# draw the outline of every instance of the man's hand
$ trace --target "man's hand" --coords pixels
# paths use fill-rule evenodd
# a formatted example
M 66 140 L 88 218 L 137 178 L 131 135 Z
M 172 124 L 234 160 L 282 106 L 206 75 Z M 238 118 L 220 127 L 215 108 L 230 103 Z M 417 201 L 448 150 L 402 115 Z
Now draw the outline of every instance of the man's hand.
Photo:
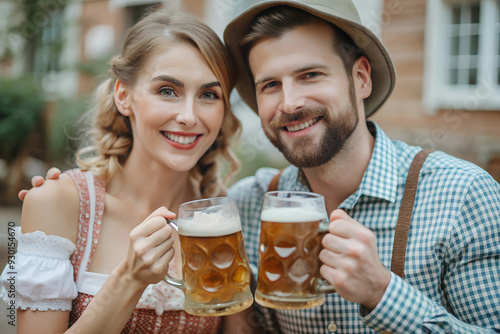
M 330 217 L 329 233 L 324 236 L 322 242 L 324 248 L 320 253 L 319 257 L 323 264 L 320 270 L 321 275 L 333 285 L 339 295 L 351 302 L 360 304 L 370 309 L 374 309 L 383 296 L 391 278 L 391 274 L 380 261 L 377 250 L 375 236 L 372 231 L 353 219 L 342 210 L 334 210 Z
M 43 185 L 46 179 L 51 179 L 55 180 L 59 178 L 61 172 L 58 168 L 54 167 L 51 167 L 47 172 L 45 179 L 42 176 L 34 176 L 31 180 L 32 186 L 34 187 L 38 187 Z M 25 197 L 29 190 L 23 189 L 18 193 L 19 200 L 24 201 Z

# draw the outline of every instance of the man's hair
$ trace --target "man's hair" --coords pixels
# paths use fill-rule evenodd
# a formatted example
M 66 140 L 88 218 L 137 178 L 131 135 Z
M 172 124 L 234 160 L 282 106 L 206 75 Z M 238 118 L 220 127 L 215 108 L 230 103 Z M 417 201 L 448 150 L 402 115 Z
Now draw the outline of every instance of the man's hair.
M 249 30 L 240 43 L 240 47 L 248 65 L 248 56 L 251 49 L 257 42 L 265 38 L 278 38 L 287 32 L 292 30 L 300 26 L 311 23 L 315 21 L 321 21 L 326 23 L 331 27 L 334 37 L 332 43 L 333 52 L 341 58 L 348 76 L 351 72 L 355 61 L 363 54 L 350 37 L 342 30 L 333 24 L 300 9 L 284 5 L 280 5 L 265 10 L 255 17 Z

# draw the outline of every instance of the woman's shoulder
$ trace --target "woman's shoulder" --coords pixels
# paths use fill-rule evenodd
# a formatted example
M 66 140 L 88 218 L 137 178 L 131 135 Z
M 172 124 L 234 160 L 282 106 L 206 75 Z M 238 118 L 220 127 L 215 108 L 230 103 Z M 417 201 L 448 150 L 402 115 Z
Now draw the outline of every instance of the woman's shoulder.
M 48 235 L 55 235 L 66 238 L 76 243 L 79 217 L 79 209 L 80 203 L 78 191 L 72 178 L 68 175 L 63 173 L 57 180 L 46 180 L 42 186 L 33 188 L 29 191 L 24 200 L 22 211 L 21 228 L 23 233 L 27 233 L 37 231 L 41 231 Z

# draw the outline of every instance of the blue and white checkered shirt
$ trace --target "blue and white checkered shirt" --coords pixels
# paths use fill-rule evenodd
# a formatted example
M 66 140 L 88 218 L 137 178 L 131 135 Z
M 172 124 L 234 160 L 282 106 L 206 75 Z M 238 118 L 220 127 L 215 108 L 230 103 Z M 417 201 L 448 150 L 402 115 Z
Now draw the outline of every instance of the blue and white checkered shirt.
M 273 322 L 276 333 L 369 333 L 380 332 L 403 333 L 500 333 L 500 185 L 485 171 L 470 163 L 437 151 L 430 154 L 420 172 L 407 248 L 404 280 L 392 273 L 391 281 L 382 299 L 376 308 L 367 314 L 356 304 L 351 303 L 336 294 L 328 294 L 322 307 L 300 310 L 276 310 L 271 318 L 271 310 L 263 308 L 268 328 Z M 358 190 L 343 201 L 339 207 L 376 234 L 379 256 L 383 264 L 390 269 L 394 234 L 408 169 L 415 155 L 422 148 L 410 146 L 400 141 L 391 141 L 376 124 L 369 122 L 372 133 L 376 133 L 376 144 L 369 164 Z M 230 188 L 228 195 L 236 199 L 240 210 L 245 244 L 252 270 L 256 274 L 258 263 L 258 248 L 260 228 L 260 213 L 264 194 L 277 170 L 269 168 L 258 169 L 255 176 L 243 179 Z M 278 185 L 279 190 L 310 191 L 302 173 L 296 167 L 290 166 L 284 170 Z

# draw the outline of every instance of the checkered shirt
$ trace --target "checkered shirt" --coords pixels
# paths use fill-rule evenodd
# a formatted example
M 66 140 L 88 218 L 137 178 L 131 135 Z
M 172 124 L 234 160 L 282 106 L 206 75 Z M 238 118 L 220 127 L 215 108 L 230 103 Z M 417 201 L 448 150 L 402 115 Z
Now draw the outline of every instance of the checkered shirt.
M 392 272 L 390 284 L 378 306 L 370 312 L 356 304 L 350 303 L 337 294 L 328 294 L 322 306 L 301 310 L 274 310 L 258 307 L 264 314 L 268 331 L 280 333 L 372 333 L 376 332 L 405 333 L 500 333 L 500 185 L 485 171 L 470 163 L 437 151 L 429 155 L 420 172 L 406 254 L 404 280 Z M 408 170 L 413 158 L 421 148 L 408 145 L 400 141 L 391 141 L 375 123 L 368 122 L 371 132 L 376 134 L 375 147 L 368 167 L 357 191 L 343 201 L 339 207 L 376 234 L 379 256 L 383 264 L 390 270 L 394 234 Z M 276 169 L 260 168 L 254 176 L 243 179 L 231 187 L 228 195 L 236 199 L 241 215 L 245 244 L 253 274 L 257 273 L 260 224 L 260 212 L 264 195 L 273 176 L 277 173 Z M 310 191 L 302 173 L 296 167 L 290 166 L 283 171 L 278 186 L 279 190 Z

